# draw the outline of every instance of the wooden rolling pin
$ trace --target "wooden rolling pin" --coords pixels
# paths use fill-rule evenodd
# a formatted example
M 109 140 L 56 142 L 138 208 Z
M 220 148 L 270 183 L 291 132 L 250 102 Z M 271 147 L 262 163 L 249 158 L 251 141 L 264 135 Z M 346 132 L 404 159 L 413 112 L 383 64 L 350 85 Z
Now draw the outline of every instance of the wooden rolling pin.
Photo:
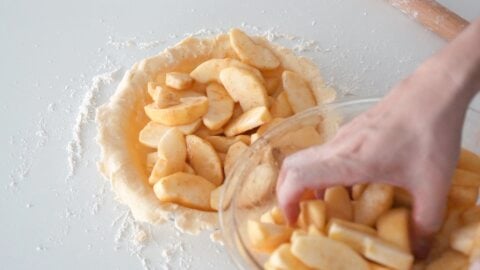
M 450 41 L 466 27 L 470 23 L 463 18 L 442 5 L 433 0 L 386 0 L 404 13 L 412 17 L 427 28 L 446 40 Z

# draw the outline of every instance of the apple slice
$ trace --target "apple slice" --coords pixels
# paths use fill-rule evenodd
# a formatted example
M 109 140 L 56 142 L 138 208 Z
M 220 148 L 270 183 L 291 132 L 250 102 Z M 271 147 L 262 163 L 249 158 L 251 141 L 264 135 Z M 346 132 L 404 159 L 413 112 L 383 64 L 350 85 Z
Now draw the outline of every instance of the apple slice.
M 286 226 L 273 224 L 269 223 L 263 223 L 252 220 L 248 220 L 247 225 L 247 231 L 248 235 L 252 248 L 260 252 L 265 252 L 269 253 L 275 250 L 279 246 L 284 243 L 288 242 L 292 233 L 292 229 Z
M 225 58 L 223 59 L 211 59 L 204 62 L 195 68 L 189 75 L 196 81 L 202 83 L 209 83 L 214 82 L 221 83 L 220 76 L 220 72 L 224 69 L 230 67 L 236 67 L 248 70 L 254 74 L 262 83 L 265 80 L 259 70 L 249 65 L 235 59 L 229 58 Z
M 367 186 L 367 184 L 354 184 L 351 189 L 352 199 L 354 200 L 358 200 L 361 196 Z
M 189 74 L 178 72 L 167 72 L 166 75 L 165 80 L 165 84 L 170 87 L 176 89 L 181 90 L 189 88 L 193 83 L 193 81 Z
M 158 154 L 157 152 L 153 152 L 148 154 L 147 153 L 146 162 L 147 171 L 149 171 L 151 172 L 155 164 L 158 159 Z
M 175 126 L 175 128 L 176 128 L 185 135 L 189 135 L 195 133 L 200 127 L 202 122 L 201 119 L 199 119 L 189 124 Z
M 469 208 L 475 206 L 478 197 L 479 191 L 478 187 L 466 186 L 452 185 L 449 192 L 448 197 L 448 204 L 453 207 L 460 208 Z
M 474 206 L 476 207 L 472 207 L 466 210 L 462 213 L 461 218 L 463 223 L 466 224 L 472 223 L 480 221 L 480 206 Z
M 242 142 L 245 144 L 249 145 L 250 143 L 250 137 L 247 135 L 238 135 L 234 137 L 230 137 L 220 136 L 216 135 L 218 136 L 208 136 L 204 138 L 206 140 L 211 143 L 214 148 L 219 152 L 223 153 L 227 153 L 230 147 L 234 144 L 238 142 Z
M 164 108 L 176 105 L 180 103 L 179 100 L 180 98 L 177 92 L 172 89 L 165 86 L 158 85 L 154 86 L 153 83 L 149 83 L 148 86 L 148 91 L 153 100 L 154 100 L 156 107 L 160 108 Z
M 193 135 L 187 135 L 186 140 L 187 152 L 189 161 L 196 173 L 211 182 L 216 186 L 222 185 L 223 180 L 223 174 L 221 162 L 220 158 L 211 144 L 197 136 Z
M 273 118 L 272 120 L 267 123 L 264 124 L 257 129 L 256 133 L 260 136 L 261 136 L 267 132 L 268 131 L 272 129 L 276 126 L 280 124 L 284 121 L 284 118 Z
M 308 236 L 309 235 L 317 235 L 326 236 L 324 232 L 319 229 L 315 226 L 314 225 L 310 225 L 307 229 Z
M 255 67 L 261 70 L 269 70 L 277 68 L 280 64 L 280 62 L 276 56 L 267 48 L 256 44 L 250 39 L 251 38 L 239 29 L 232 29 L 229 33 L 230 41 L 233 48 L 239 57 L 242 61 Z
M 337 219 L 334 219 L 329 222 L 328 227 L 328 237 L 335 240 L 346 244 L 356 251 L 362 253 L 364 249 L 367 239 L 370 238 L 375 237 L 376 232 L 371 228 L 364 225 L 353 223 L 348 222 Z M 362 225 L 364 227 L 358 227 Z
M 214 136 L 223 134 L 224 132 L 223 128 L 222 128 L 215 130 L 211 130 L 204 125 L 202 123 L 199 128 L 199 129 L 193 134 L 205 139 L 209 136 Z M 202 120 L 201 122 L 203 123 Z
M 267 261 L 264 265 L 265 270 L 286 270 L 290 269 L 295 270 L 311 270 L 311 268 L 305 265 L 291 253 L 291 244 L 285 244 L 281 245 L 272 253 Z
M 219 209 L 220 197 L 222 190 L 223 192 L 224 185 L 222 184 L 214 189 L 211 193 L 210 196 L 210 204 L 211 208 L 218 211 Z
M 308 236 L 308 232 L 306 230 L 302 229 L 295 229 L 292 233 L 291 237 L 290 238 L 290 242 L 293 243 L 297 237 L 298 238 L 300 236 Z
M 145 145 L 156 149 L 161 138 L 165 133 L 167 131 L 173 127 L 167 126 L 151 121 L 139 132 L 139 141 Z M 188 135 L 193 133 L 200 127 L 201 123 L 200 119 L 190 124 L 175 126 L 179 131 L 185 135 Z
M 226 124 L 233 114 L 234 102 L 226 91 L 221 85 L 216 83 L 212 83 L 207 86 L 206 90 L 208 101 L 208 111 L 203 117 L 203 122 L 206 127 L 212 130 L 216 130 L 221 128 L 225 124 Z
M 370 270 L 391 270 L 390 268 L 386 267 L 383 266 L 375 263 L 370 263 Z
M 306 230 L 310 225 L 314 225 L 316 227 L 320 230 L 324 229 L 326 221 L 326 206 L 324 202 L 320 200 L 310 200 L 306 201 L 302 201 L 300 204 L 300 212 L 299 216 L 297 220 L 297 225 L 301 228 Z
M 378 217 L 390 209 L 393 203 L 394 187 L 389 185 L 380 183 L 370 183 L 367 187 L 360 198 L 355 202 L 354 207 L 354 222 L 364 224 L 370 226 L 374 225 Z
M 479 259 L 480 257 L 480 229 L 477 229 L 473 238 L 473 241 L 472 246 L 470 252 L 470 261 L 471 263 Z
M 328 219 L 335 218 L 351 221 L 353 220 L 353 207 L 351 203 L 349 193 L 345 187 L 341 186 L 337 186 L 333 187 L 325 189 L 324 199 L 326 206 Z
M 246 207 L 246 208 L 254 206 L 268 198 L 272 195 L 275 185 L 275 181 L 278 175 L 277 170 L 272 164 L 265 163 L 257 166 L 245 180 L 239 193 L 237 199 L 238 207 Z
M 461 227 L 462 227 L 461 218 L 461 214 L 464 209 L 450 208 L 448 210 L 441 229 L 435 236 L 432 243 L 432 247 L 429 254 L 429 258 L 435 258 L 439 256 L 444 252 L 449 249 L 450 245 L 450 240 L 452 232 Z
M 271 223 L 279 225 L 283 225 L 285 224 L 285 220 L 281 211 L 279 207 L 276 206 L 266 212 L 260 217 L 260 221 L 264 223 Z
M 274 95 L 279 88 L 279 87 L 281 84 L 281 78 L 279 77 L 267 77 L 269 78 L 265 78 L 265 86 L 268 95 Z
M 369 226 L 352 222 L 334 218 L 330 219 L 327 225 L 327 231 L 329 231 L 331 226 L 335 224 L 336 224 L 341 227 L 343 227 L 357 231 L 374 236 L 378 234 L 377 233 L 376 230 Z
M 409 226 L 410 214 L 408 210 L 404 208 L 397 208 L 388 211 L 378 218 L 376 225 L 378 236 L 383 239 L 391 243 L 396 245 L 406 252 L 411 252 L 410 247 L 410 241 Z
M 182 98 L 181 103 L 167 108 L 159 108 L 154 104 L 150 104 L 145 106 L 145 112 L 150 119 L 155 122 L 169 126 L 182 125 L 189 124 L 195 121 L 203 116 L 208 110 L 208 101 L 206 97 L 191 97 L 189 98 Z
M 462 149 L 460 155 L 458 164 L 457 168 L 465 170 L 470 171 L 477 174 L 480 174 L 480 156 L 475 153 L 471 151 L 466 149 Z
M 375 236 L 375 232 L 371 233 L 370 229 L 365 229 L 365 227 L 356 227 L 360 224 L 356 224 L 343 221 L 337 219 L 337 220 L 330 222 L 328 229 L 328 236 L 333 239 L 340 241 L 348 245 L 355 250 L 363 255 L 368 259 L 379 264 L 390 267 L 394 269 L 410 269 L 414 259 L 411 254 Z
M 284 71 L 282 75 L 282 81 L 283 87 L 287 97 L 288 102 L 291 106 L 292 109 L 296 114 L 305 110 L 316 106 L 316 102 L 312 92 L 307 84 L 301 76 L 296 73 L 289 71 Z
M 275 99 L 273 103 L 270 108 L 273 117 L 280 118 L 285 118 L 290 116 L 294 114 L 291 106 L 288 100 L 287 95 L 285 91 L 282 91 Z
M 139 141 L 143 144 L 150 147 L 155 148 L 157 148 L 159 142 L 162 137 L 171 127 L 167 126 L 151 121 L 140 131 L 139 136 Z
M 191 208 L 207 211 L 211 211 L 210 202 L 210 193 L 215 189 L 215 185 L 200 176 L 190 174 L 183 172 L 179 172 L 162 178 L 154 185 L 154 193 L 161 202 L 167 202 L 179 204 Z
M 480 185 L 480 174 L 474 173 L 473 172 L 461 169 L 456 169 L 453 177 L 452 182 L 453 185 L 462 186 L 476 187 L 477 189 Z
M 294 255 L 307 266 L 316 269 L 343 269 L 370 270 L 369 263 L 347 245 L 320 235 L 310 235 L 306 236 L 299 236 L 293 239 L 291 251 Z
M 184 135 L 179 131 L 175 128 L 170 128 L 164 135 L 160 140 L 158 145 L 158 149 L 157 153 L 158 157 L 149 179 L 149 183 L 153 184 L 160 180 L 161 178 L 177 172 L 183 171 L 184 170 L 187 153 Z
M 248 149 L 248 145 L 241 141 L 235 143 L 229 148 L 225 158 L 224 165 L 224 172 L 226 176 L 228 176 L 232 168 L 232 167 L 244 151 Z
M 268 107 L 268 97 L 264 86 L 261 80 L 252 72 L 246 69 L 235 67 L 229 67 L 224 69 L 220 73 L 220 79 L 224 87 L 235 102 L 239 102 L 243 110 L 246 111 L 256 107 L 263 106 Z
M 260 126 L 268 122 L 272 119 L 271 115 L 266 107 L 257 107 L 247 111 L 237 118 L 232 121 L 226 126 L 224 131 L 226 136 L 234 136 L 255 128 Z
M 396 246 L 389 243 L 379 238 L 372 238 L 366 238 L 365 246 L 363 254 L 366 258 L 374 262 L 394 269 L 403 270 L 410 270 L 413 264 L 414 260 L 413 255 L 409 253 L 404 251 Z
M 192 167 L 187 163 L 185 163 L 184 172 L 191 174 L 196 174 L 196 173 Z
M 458 251 L 468 256 L 471 252 L 473 248 L 475 237 L 477 232 L 480 228 L 480 223 L 476 222 L 477 223 L 472 223 L 457 229 L 453 231 L 450 237 L 450 247 L 454 250 Z
M 294 152 L 305 148 L 320 144 L 324 142 L 322 137 L 319 133 L 314 126 L 305 126 L 289 132 L 283 135 L 274 142 L 275 146 L 280 147 L 288 153 L 291 153 L 287 151 Z
M 451 270 L 456 269 L 460 270 L 464 269 L 468 269 L 468 258 L 464 255 L 458 252 L 449 250 L 440 255 L 440 257 L 429 263 L 425 270 Z M 472 269 L 474 268 L 469 268 Z

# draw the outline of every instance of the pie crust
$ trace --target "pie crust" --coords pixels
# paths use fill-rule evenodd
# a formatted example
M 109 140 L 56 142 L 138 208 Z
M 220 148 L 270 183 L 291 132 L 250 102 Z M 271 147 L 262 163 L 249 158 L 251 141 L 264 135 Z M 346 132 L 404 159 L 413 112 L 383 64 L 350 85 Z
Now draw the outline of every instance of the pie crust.
M 191 209 L 177 204 L 160 202 L 155 195 L 152 187 L 148 182 L 148 173 L 146 169 L 146 156 L 152 150 L 138 142 L 138 134 L 149 121 L 144 111 L 144 106 L 152 102 L 147 90 L 147 84 L 152 81 L 161 84 L 165 82 L 165 74 L 172 71 L 189 72 L 202 62 L 214 58 L 238 58 L 229 41 L 229 37 L 226 33 L 212 38 L 201 39 L 192 37 L 187 38 L 171 48 L 166 49 L 158 55 L 145 59 L 135 64 L 125 74 L 114 94 L 107 103 L 98 108 L 96 118 L 98 133 L 97 139 L 101 149 L 101 157 L 98 165 L 102 174 L 111 181 L 113 191 L 120 202 L 128 206 L 136 220 L 156 224 L 162 223 L 169 219 L 174 221 L 178 228 L 190 233 L 197 233 L 206 229 L 212 229 L 217 227 L 217 213 Z M 271 43 L 262 37 L 251 37 L 254 42 L 270 49 L 280 61 L 283 68 L 300 74 L 309 85 L 316 99 L 318 104 L 331 102 L 335 97 L 335 92 L 326 87 L 319 71 L 315 64 L 306 58 L 296 55 L 289 49 Z

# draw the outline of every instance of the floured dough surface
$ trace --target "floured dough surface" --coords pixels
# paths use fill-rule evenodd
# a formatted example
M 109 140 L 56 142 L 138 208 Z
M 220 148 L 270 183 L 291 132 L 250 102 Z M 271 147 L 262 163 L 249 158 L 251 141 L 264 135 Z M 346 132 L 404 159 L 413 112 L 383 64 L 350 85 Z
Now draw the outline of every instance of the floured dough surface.
M 169 87 L 165 84 L 167 73 L 173 72 L 189 73 L 199 65 L 208 60 L 216 58 L 227 58 L 242 61 L 232 46 L 228 33 L 207 39 L 187 38 L 171 48 L 166 49 L 158 55 L 142 60 L 134 65 L 126 72 L 115 93 L 108 102 L 98 109 L 96 118 L 98 131 L 97 139 L 101 149 L 101 157 L 99 163 L 99 168 L 103 175 L 111 181 L 112 187 L 119 201 L 127 205 L 137 220 L 155 224 L 163 223 L 167 220 L 174 220 L 176 225 L 185 232 L 194 233 L 217 227 L 217 211 L 203 211 L 186 207 L 178 204 L 160 201 L 155 194 L 152 186 L 149 182 L 150 171 L 147 167 L 147 156 L 155 150 L 139 142 L 139 133 L 150 121 L 145 112 L 144 107 L 153 102 L 151 96 L 148 92 L 148 84 L 153 83 L 162 87 Z M 295 55 L 291 50 L 271 43 L 261 37 L 251 37 L 257 45 L 269 49 L 279 61 L 281 69 L 291 71 L 300 75 L 310 88 L 317 104 L 327 103 L 335 99 L 335 92 L 326 87 L 318 69 L 310 60 Z M 174 90 L 177 91 L 190 91 L 205 95 L 204 84 L 191 83 L 176 75 L 169 82 L 177 88 L 190 87 L 193 90 Z M 279 77 L 278 70 L 261 70 L 267 81 L 270 75 Z M 212 136 L 217 135 L 202 125 L 195 134 L 210 132 Z M 235 106 L 232 118 L 242 111 Z M 226 153 L 219 153 L 220 159 L 225 158 Z

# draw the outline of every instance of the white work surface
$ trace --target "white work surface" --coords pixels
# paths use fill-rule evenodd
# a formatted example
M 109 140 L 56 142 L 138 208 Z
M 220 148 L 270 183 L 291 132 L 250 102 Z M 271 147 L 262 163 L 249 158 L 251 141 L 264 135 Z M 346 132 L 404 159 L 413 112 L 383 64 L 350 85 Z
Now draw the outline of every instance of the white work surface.
M 123 72 L 138 60 L 158 52 L 182 39 L 186 33 L 209 33 L 240 26 L 251 33 L 269 32 L 274 41 L 296 47 L 299 52 L 312 57 L 320 67 L 327 81 L 345 95 L 365 96 L 382 95 L 397 81 L 407 75 L 424 59 L 443 46 L 444 42 L 380 0 L 255 1 L 251 0 L 229 1 L 117 1 L 109 0 L 59 1 L 34 1 L 0 0 L 0 80 L 2 87 L 0 94 L 0 117 L 3 128 L 0 134 L 2 145 L 0 160 L 1 181 L 0 190 L 0 269 L 231 269 L 235 267 L 222 247 L 211 242 L 207 234 L 196 236 L 182 235 L 170 224 L 154 227 L 133 222 L 126 208 L 115 201 L 108 182 L 99 175 L 96 166 L 99 150 L 94 140 L 96 133 L 93 119 L 96 107 L 105 102 L 115 89 Z M 476 0 L 441 1 L 469 20 L 480 16 L 480 2 Z M 134 237 L 140 237 L 143 231 L 148 236 L 143 244 L 135 244 Z M 286 34 L 298 37 L 290 41 L 278 34 Z

